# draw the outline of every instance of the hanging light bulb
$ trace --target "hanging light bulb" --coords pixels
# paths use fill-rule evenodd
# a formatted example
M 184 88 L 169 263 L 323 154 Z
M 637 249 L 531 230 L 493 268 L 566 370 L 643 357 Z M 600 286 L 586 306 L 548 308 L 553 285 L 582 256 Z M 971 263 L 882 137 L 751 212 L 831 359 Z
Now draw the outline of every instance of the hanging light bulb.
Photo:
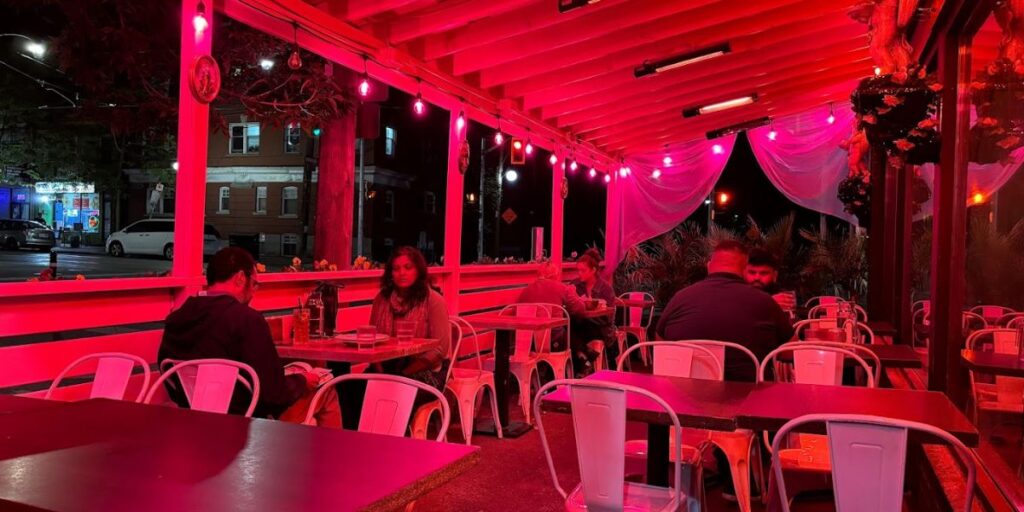
M 576 171 L 578 168 L 577 162 L 574 160 L 572 160 L 569 166 L 570 171 Z
M 606 184 L 611 182 L 611 175 L 607 174 L 604 177 L 604 181 Z
M 303 63 L 299 53 L 299 48 L 297 40 L 298 23 L 293 23 L 293 49 L 287 61 L 288 67 L 293 70 L 297 70 L 301 68 Z
M 775 141 L 777 137 L 777 133 L 773 125 L 773 121 L 770 121 L 769 127 L 768 138 L 769 140 L 774 141 Z
M 665 166 L 669 166 L 672 164 L 672 160 L 671 156 L 666 155 L 663 159 L 663 163 Z
M 197 4 L 196 13 L 193 19 L 193 24 L 196 36 L 201 36 L 209 26 L 208 21 L 205 16 L 206 12 L 205 3 L 201 1 Z
M 417 78 L 417 93 L 416 98 L 413 105 L 413 109 L 416 115 L 422 116 L 425 112 L 426 106 L 422 99 L 420 80 L 421 79 Z
M 463 111 L 460 111 L 460 113 L 456 121 L 456 124 L 457 130 L 461 131 L 465 126 L 465 116 Z
M 875 77 L 876 76 L 880 76 L 881 74 L 881 68 L 877 66 L 873 69 Z
M 622 167 L 620 167 L 619 172 L 620 177 L 624 178 L 628 175 L 628 171 L 626 167 L 624 166 Z
M 598 172 L 596 169 L 592 168 L 591 168 L 588 174 L 589 178 L 593 178 L 597 176 Z
M 518 180 L 518 172 L 513 169 L 509 169 L 505 174 L 505 178 L 508 182 L 513 183 Z
M 659 179 L 661 176 L 661 170 L 656 168 L 656 169 L 653 170 L 652 174 L 652 178 L 657 179 Z
M 719 155 L 724 153 L 724 148 L 719 144 L 715 144 L 712 146 L 712 150 L 713 154 Z
M 830 101 L 829 106 L 829 115 L 827 118 L 827 122 L 830 124 L 834 124 L 834 123 L 836 119 L 834 115 L 834 105 Z
M 360 96 L 365 97 L 369 95 L 370 89 L 370 85 L 368 77 L 368 73 L 367 64 L 368 58 L 364 54 L 364 72 L 362 76 L 362 79 L 358 87 L 358 89 Z
M 503 144 L 504 140 L 503 134 L 499 131 L 495 133 L 494 140 L 495 144 L 499 146 Z
M 525 147 L 525 152 L 527 155 L 531 155 L 533 153 L 534 149 L 531 142 L 528 140 Z
M 552 166 L 556 165 L 558 161 L 558 157 L 554 154 L 551 154 L 549 158 L 549 162 Z

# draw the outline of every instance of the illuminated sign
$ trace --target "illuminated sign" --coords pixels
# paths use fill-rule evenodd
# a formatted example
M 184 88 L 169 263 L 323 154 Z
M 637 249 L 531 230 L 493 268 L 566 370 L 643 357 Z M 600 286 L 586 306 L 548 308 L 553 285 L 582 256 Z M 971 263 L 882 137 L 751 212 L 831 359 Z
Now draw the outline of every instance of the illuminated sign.
M 35 185 L 35 192 L 43 194 L 72 193 L 95 193 L 95 187 L 93 183 L 71 182 L 37 182 Z

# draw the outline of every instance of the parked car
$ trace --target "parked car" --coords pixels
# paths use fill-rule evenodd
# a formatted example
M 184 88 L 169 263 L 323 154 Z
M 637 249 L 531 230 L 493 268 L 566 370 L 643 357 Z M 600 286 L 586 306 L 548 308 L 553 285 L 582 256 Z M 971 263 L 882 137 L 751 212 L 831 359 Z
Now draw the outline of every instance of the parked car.
M 39 250 L 49 250 L 55 246 L 55 237 L 53 231 L 45 225 L 36 221 L 16 220 L 0 220 L 0 240 L 4 249 L 15 250 L 22 248 L 31 248 Z
M 121 230 L 111 234 L 106 241 L 106 249 L 108 254 L 117 257 L 142 254 L 153 255 L 161 255 L 169 260 L 173 259 L 174 249 L 174 219 L 145 219 L 133 223 Z M 204 229 L 204 244 L 203 255 L 210 256 L 227 246 L 227 242 L 222 239 L 218 231 L 211 224 L 205 224 Z

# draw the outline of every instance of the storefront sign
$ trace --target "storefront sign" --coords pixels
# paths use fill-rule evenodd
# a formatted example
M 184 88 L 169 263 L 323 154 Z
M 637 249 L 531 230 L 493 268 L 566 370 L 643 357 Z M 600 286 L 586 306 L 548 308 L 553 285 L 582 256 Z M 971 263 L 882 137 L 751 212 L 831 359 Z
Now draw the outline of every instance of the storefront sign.
M 93 183 L 69 182 L 37 182 L 35 185 L 35 192 L 43 194 L 70 193 L 95 193 L 95 187 Z

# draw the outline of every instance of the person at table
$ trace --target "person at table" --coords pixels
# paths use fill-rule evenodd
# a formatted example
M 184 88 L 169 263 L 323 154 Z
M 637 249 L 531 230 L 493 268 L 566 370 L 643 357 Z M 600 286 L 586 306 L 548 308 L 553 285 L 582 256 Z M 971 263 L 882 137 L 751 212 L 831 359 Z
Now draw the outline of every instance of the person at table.
M 260 391 L 254 417 L 273 417 L 296 423 L 303 421 L 320 378 L 314 371 L 285 375 L 283 365 L 277 354 L 269 326 L 262 314 L 249 306 L 256 289 L 256 262 L 248 252 L 235 246 L 219 250 L 210 260 L 206 272 L 208 287 L 205 293 L 189 298 L 167 317 L 157 360 L 186 360 L 216 358 L 233 360 L 253 367 L 260 384 Z M 323 400 L 315 416 L 319 425 L 340 427 L 340 412 L 335 396 L 330 392 L 328 399 Z M 242 414 L 248 406 L 251 395 L 243 386 L 237 384 L 229 409 L 231 414 Z M 168 394 L 179 406 L 188 407 L 188 401 L 178 387 L 169 385 Z
M 549 304 L 563 307 L 568 313 L 575 330 L 578 319 L 586 320 L 581 316 L 586 310 L 585 304 L 578 294 L 573 286 L 563 284 L 559 278 L 560 273 L 558 267 L 550 261 L 544 261 L 539 266 L 536 280 L 523 289 L 517 300 L 518 303 Z M 569 345 L 574 355 L 578 359 L 581 368 L 591 364 L 599 353 L 588 346 L 588 342 L 598 338 L 588 338 L 573 333 L 573 339 L 569 340 Z M 566 333 L 564 328 L 557 328 L 552 330 L 550 337 L 552 350 L 564 350 L 566 341 Z
M 784 311 L 792 311 L 796 306 L 796 299 L 794 293 L 781 291 L 778 282 L 779 265 L 774 255 L 763 249 L 755 248 L 750 251 L 744 277 L 749 284 L 771 295 Z
M 602 300 L 608 308 L 613 305 L 616 299 L 613 287 L 600 274 L 601 254 L 595 249 L 589 249 L 576 262 L 578 277 L 570 283 L 581 298 Z M 618 355 L 618 348 L 614 325 L 612 317 L 606 316 L 592 318 L 580 318 L 574 320 L 572 328 L 573 335 L 584 340 L 600 340 L 604 342 L 610 361 L 616 360 Z
M 768 293 L 747 284 L 743 277 L 748 263 L 748 251 L 740 242 L 728 240 L 719 243 L 714 249 L 708 264 L 708 277 L 676 293 L 664 310 L 656 328 L 656 335 L 663 340 L 707 339 L 733 342 L 746 346 L 760 359 L 792 337 L 793 329 L 788 316 Z M 746 358 L 730 353 L 726 360 L 725 369 L 726 380 L 755 381 L 756 370 Z
M 378 333 L 396 336 L 396 324 L 401 321 L 415 322 L 414 337 L 440 340 L 435 348 L 408 358 L 389 362 L 383 366 L 385 371 L 405 376 L 443 390 L 448 361 L 450 357 L 451 334 L 447 306 L 443 297 L 431 288 L 425 258 L 419 250 L 409 246 L 397 248 L 385 265 L 381 281 L 381 289 L 374 299 L 371 310 L 370 323 L 376 327 Z

